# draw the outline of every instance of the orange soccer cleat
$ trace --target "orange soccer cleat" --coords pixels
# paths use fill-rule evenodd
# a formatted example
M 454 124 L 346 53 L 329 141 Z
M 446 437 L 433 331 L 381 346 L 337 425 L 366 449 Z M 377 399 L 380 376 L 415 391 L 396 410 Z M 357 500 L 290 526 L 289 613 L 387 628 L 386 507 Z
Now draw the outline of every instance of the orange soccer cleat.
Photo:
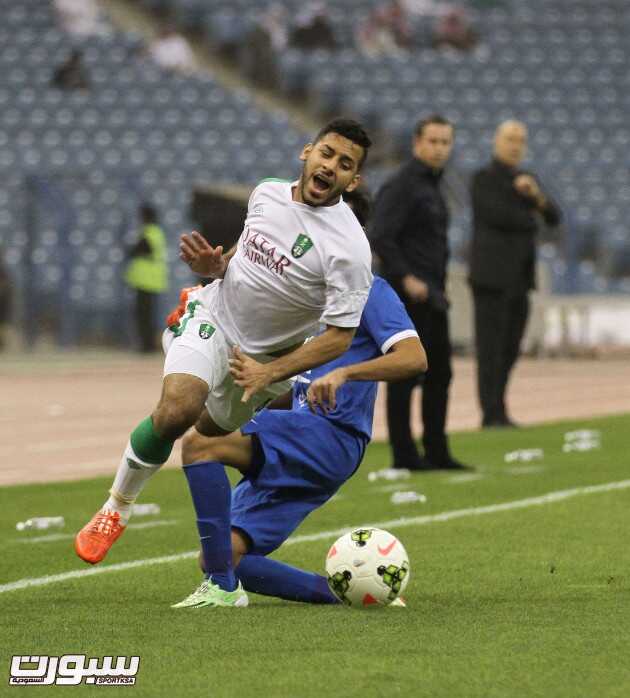
M 75 551 L 80 558 L 93 565 L 102 561 L 111 547 L 124 531 L 126 527 L 120 524 L 120 514 L 116 512 L 102 512 L 98 511 L 93 517 L 79 532 L 75 539 Z

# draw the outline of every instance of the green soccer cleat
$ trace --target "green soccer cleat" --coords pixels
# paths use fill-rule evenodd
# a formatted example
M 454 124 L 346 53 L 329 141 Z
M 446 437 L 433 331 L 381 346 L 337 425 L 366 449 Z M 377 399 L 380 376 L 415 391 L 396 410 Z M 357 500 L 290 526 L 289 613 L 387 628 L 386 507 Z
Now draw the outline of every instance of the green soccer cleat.
M 173 608 L 199 608 L 207 606 L 218 607 L 247 607 L 249 602 L 247 595 L 243 589 L 240 581 L 235 591 L 225 591 L 215 584 L 209 579 L 205 579 L 199 587 L 190 595 L 182 601 L 171 606 Z

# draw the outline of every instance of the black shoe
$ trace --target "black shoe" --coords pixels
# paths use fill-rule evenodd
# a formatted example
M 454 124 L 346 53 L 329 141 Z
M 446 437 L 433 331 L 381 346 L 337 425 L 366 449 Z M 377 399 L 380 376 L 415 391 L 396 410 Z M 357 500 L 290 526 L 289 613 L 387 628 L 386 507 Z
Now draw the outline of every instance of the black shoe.
M 424 457 L 419 457 L 415 459 L 404 464 L 396 464 L 392 467 L 395 469 L 404 469 L 408 470 L 412 472 L 429 471 L 438 469 L 438 468 Z
M 519 425 L 506 416 L 501 417 L 488 419 L 483 419 L 481 427 L 482 429 L 491 428 L 519 428 Z
M 440 470 L 459 471 L 473 471 L 476 469 L 472 466 L 468 465 L 462 463 L 451 457 L 450 457 L 445 460 L 441 461 L 435 465 L 435 468 Z

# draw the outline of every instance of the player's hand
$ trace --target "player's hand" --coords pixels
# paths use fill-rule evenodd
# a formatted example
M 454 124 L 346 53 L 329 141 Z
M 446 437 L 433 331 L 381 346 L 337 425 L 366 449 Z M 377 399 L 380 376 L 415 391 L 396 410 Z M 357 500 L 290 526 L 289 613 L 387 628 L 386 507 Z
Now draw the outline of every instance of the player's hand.
M 212 247 L 199 232 L 193 231 L 190 235 L 182 234 L 180 240 L 180 258 L 197 274 L 204 277 L 222 278 L 225 272 L 227 265 L 223 255 L 223 246 Z
M 402 283 L 403 289 L 408 298 L 413 302 L 424 302 L 428 299 L 429 293 L 429 288 L 427 284 L 417 277 L 411 274 L 407 274 L 401 279 Z
M 336 408 L 336 396 L 338 389 L 347 382 L 347 374 L 345 368 L 340 367 L 313 381 L 309 387 L 307 393 L 307 399 L 310 410 L 315 413 L 318 407 L 326 414 Z
M 537 200 L 541 197 L 542 193 L 538 184 L 533 176 L 526 174 L 519 174 L 514 180 L 514 188 L 522 195 Z
M 229 362 L 230 366 L 230 372 L 236 385 L 244 388 L 244 393 L 240 401 L 245 403 L 249 401 L 252 396 L 264 389 L 273 382 L 270 368 L 268 364 L 261 363 L 244 354 L 239 347 L 234 347 L 232 357 Z

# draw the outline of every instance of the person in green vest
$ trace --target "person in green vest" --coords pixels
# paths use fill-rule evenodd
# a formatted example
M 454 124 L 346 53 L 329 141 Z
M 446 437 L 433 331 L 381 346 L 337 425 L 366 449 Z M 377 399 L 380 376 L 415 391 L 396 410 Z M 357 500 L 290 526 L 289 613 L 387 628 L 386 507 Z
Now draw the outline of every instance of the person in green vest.
M 140 352 L 149 353 L 157 350 L 155 315 L 158 295 L 168 290 L 168 274 L 166 237 L 158 223 L 157 214 L 153 206 L 142 203 L 139 212 L 142 227 L 139 239 L 129 251 L 130 261 L 125 273 L 125 281 L 136 293 L 135 315 L 136 325 L 140 341 Z

